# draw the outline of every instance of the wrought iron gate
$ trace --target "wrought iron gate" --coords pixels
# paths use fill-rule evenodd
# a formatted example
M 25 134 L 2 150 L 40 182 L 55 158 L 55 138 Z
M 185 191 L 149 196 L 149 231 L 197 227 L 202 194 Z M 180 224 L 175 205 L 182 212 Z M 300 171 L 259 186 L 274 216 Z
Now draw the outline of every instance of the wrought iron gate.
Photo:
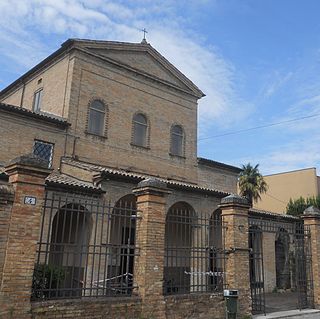
M 252 308 L 253 312 L 260 313 L 265 313 L 265 305 L 264 282 L 264 273 L 263 254 L 262 237 L 262 233 L 261 229 L 256 226 L 251 226 L 249 229 L 249 249 L 250 247 L 249 256 L 250 283 L 252 303 Z
M 133 283 L 134 259 L 138 254 L 138 249 L 135 245 L 135 225 L 138 218 L 135 201 L 129 195 L 120 200 L 114 205 L 99 198 L 80 194 L 70 194 L 50 191 L 45 195 L 40 232 L 37 250 L 37 257 L 34 271 L 32 291 L 32 300 L 39 300 L 65 298 L 74 298 L 108 296 L 113 297 L 126 295 L 131 297 L 133 289 L 137 288 Z
M 300 221 L 293 221 L 271 220 L 253 217 L 249 217 L 249 253 L 250 283 L 253 313 L 266 313 L 265 274 L 265 260 L 269 256 L 264 256 L 263 247 L 263 236 L 267 233 L 275 233 L 275 242 L 274 246 L 275 252 L 275 267 L 276 285 L 275 290 L 278 287 L 285 290 L 288 289 L 297 293 L 297 309 L 314 308 L 313 295 L 312 264 L 310 229 Z

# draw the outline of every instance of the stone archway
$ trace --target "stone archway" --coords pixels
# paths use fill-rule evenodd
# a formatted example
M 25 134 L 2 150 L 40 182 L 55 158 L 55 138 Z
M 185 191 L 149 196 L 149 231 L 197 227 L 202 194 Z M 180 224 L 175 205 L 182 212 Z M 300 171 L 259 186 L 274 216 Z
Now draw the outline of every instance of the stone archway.
M 282 289 L 286 290 L 291 288 L 290 271 L 290 250 L 289 252 L 290 244 L 290 238 L 288 233 L 284 228 L 280 228 L 276 235 L 275 244 L 275 249 L 276 271 L 276 286 L 278 289 Z
M 77 296 L 81 295 L 85 280 L 88 257 L 88 246 L 90 238 L 92 223 L 90 214 L 82 205 L 75 203 L 69 203 L 58 210 L 53 219 L 52 226 L 48 268 L 50 284 L 50 293 L 58 297 Z
M 121 294 L 131 294 L 133 283 L 134 264 L 135 246 L 136 224 L 136 219 L 134 214 L 136 214 L 136 197 L 131 193 L 120 198 L 115 204 L 111 215 L 110 224 L 110 234 L 109 243 L 112 250 L 110 254 L 111 257 L 109 261 L 108 270 L 108 279 L 111 286 L 115 285 Z

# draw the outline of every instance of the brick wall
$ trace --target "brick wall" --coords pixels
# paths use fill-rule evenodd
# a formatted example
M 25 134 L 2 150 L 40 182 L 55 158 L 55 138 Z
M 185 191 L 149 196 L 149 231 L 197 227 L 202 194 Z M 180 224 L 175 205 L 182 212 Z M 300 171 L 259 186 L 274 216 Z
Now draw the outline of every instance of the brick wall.
M 96 60 L 80 54 L 74 65 L 73 82 L 71 92 L 69 117 L 72 123 L 71 131 L 81 138 L 77 141 L 76 154 L 82 160 L 94 162 L 98 162 L 103 165 L 109 165 L 147 172 L 164 176 L 168 176 L 196 181 L 196 147 L 197 125 L 197 108 L 196 99 L 185 94 L 174 92 L 163 88 L 152 82 L 133 77 L 132 73 L 117 70 L 111 67 L 97 59 Z M 108 110 L 108 117 L 107 138 L 94 136 L 85 133 L 88 111 L 88 104 L 95 98 L 99 98 L 106 102 Z M 147 116 L 150 124 L 150 148 L 135 147 L 131 145 L 132 123 L 132 116 L 137 112 L 142 112 Z M 186 158 L 170 156 L 170 127 L 175 123 L 182 125 L 185 131 L 186 137 L 185 150 Z
M 39 319 L 76 318 L 101 319 L 106 317 L 116 319 L 152 319 L 156 318 L 151 315 L 146 317 L 141 314 L 141 300 L 138 298 L 101 298 L 99 299 L 66 300 L 56 301 L 51 301 L 32 303 L 32 314 L 34 319 Z M 193 318 L 202 319 L 225 319 L 225 303 L 224 299 L 221 295 L 203 294 L 172 296 L 165 297 L 165 318 L 170 319 L 189 319 Z
M 202 319 L 225 319 L 225 303 L 224 299 L 221 295 L 203 294 L 196 294 L 192 295 L 171 296 L 165 297 L 166 318 L 175 319 L 189 319 L 193 318 Z
M 14 197 L 14 192 L 11 184 L 6 183 L 2 183 L 4 184 L 0 184 L 0 286 L 1 286 L 3 271 L 4 264 L 7 244 L 9 227 L 9 223 Z
M 34 141 L 36 139 L 54 144 L 53 161 L 53 168 L 58 169 L 60 162 L 60 157 L 63 156 L 65 143 L 65 134 L 64 130 L 56 127 L 45 122 L 27 117 L 19 116 L 6 112 L 1 112 L 0 121 L 0 164 L 4 165 L 14 158 L 24 154 L 32 153 L 33 149 Z
M 71 73 L 72 65 L 69 61 L 69 55 L 61 57 L 59 60 L 54 61 L 44 69 L 40 70 L 28 79 L 25 84 L 21 84 L 11 93 L 1 98 L 1 102 L 18 106 L 22 106 L 30 110 L 33 108 L 34 93 L 39 89 L 43 89 L 41 108 L 42 111 L 54 114 L 63 117 L 67 117 L 67 110 L 69 94 L 69 90 L 71 77 L 67 77 Z
M 118 319 L 128 319 L 141 318 L 141 300 L 138 298 L 94 298 L 96 299 L 67 300 L 42 302 L 32 303 L 32 308 L 31 310 L 33 319 L 47 319 L 66 318 L 97 319 L 107 318 Z
M 5 248 L 0 289 L 0 314 L 5 316 L 13 312 L 13 318 L 30 319 L 30 299 L 36 248 L 36 244 L 38 240 L 40 231 L 40 220 L 44 194 L 44 182 L 50 171 L 46 166 L 46 162 L 37 158 L 29 156 L 24 156 L 15 159 L 4 169 L 9 177 L 9 182 L 12 186 L 14 191 L 14 199 L 12 203 L 12 208 L 9 212 L 9 218 L 2 220 L 6 228 L 7 236 Z M 31 205 L 25 202 L 25 195 L 34 196 L 35 202 Z
M 232 193 L 237 193 L 237 182 L 238 174 L 225 169 L 214 168 L 203 165 L 198 165 L 198 178 L 199 184 L 209 188 L 213 188 Z

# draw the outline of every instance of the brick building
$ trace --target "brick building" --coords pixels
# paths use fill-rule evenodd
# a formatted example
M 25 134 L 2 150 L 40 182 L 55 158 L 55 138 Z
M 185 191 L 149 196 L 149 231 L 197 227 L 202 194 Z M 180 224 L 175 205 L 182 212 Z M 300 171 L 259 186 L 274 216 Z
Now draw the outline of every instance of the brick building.
M 236 288 L 240 291 L 240 312 L 245 315 L 253 309 L 259 311 L 266 305 L 263 296 L 265 280 L 267 292 L 277 286 L 276 271 L 282 276 L 287 273 L 287 238 L 296 236 L 295 224 L 301 224 L 300 220 L 257 210 L 251 210 L 244 199 L 229 194 L 236 193 L 239 168 L 207 159 L 197 157 L 197 101 L 204 96 L 202 91 L 145 41 L 137 44 L 116 42 L 69 39 L 59 49 L 0 92 L 0 196 L 1 221 L 3 226 L 0 235 L 0 262 L 1 278 L 0 303 L 3 307 L 3 314 L 16 313 L 22 318 L 32 315 L 36 318 L 82 317 L 86 315 L 101 319 L 102 314 L 117 318 L 191 318 L 195 313 L 201 318 L 223 318 L 224 314 L 223 287 Z M 274 235 L 264 242 L 265 249 L 273 258 L 263 271 L 261 234 L 270 231 L 270 226 Z M 286 254 L 280 265 L 276 266 L 275 249 L 269 249 L 277 240 Z M 28 267 L 20 263 L 25 248 L 14 249 L 28 244 L 30 255 Z M 23 274 L 15 282 L 12 268 L 17 262 Z M 279 279 L 279 288 L 287 281 Z M 309 294 L 307 300 L 303 306 L 310 306 Z M 24 231 L 18 231 L 25 220 Z M 33 214 L 26 216 L 28 208 Z M 34 156 L 21 156 L 30 153 Z

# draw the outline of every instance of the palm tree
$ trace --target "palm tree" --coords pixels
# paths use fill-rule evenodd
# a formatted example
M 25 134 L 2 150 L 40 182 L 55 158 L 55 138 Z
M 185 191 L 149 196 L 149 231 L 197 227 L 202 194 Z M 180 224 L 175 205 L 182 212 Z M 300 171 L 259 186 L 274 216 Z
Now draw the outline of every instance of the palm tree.
M 267 192 L 268 186 L 263 177 L 260 173 L 258 168 L 259 164 L 255 165 L 254 167 L 249 163 L 242 166 L 242 171 L 239 176 L 239 183 L 240 195 L 246 197 L 252 206 L 253 202 L 257 202 L 261 198 L 260 194 Z

